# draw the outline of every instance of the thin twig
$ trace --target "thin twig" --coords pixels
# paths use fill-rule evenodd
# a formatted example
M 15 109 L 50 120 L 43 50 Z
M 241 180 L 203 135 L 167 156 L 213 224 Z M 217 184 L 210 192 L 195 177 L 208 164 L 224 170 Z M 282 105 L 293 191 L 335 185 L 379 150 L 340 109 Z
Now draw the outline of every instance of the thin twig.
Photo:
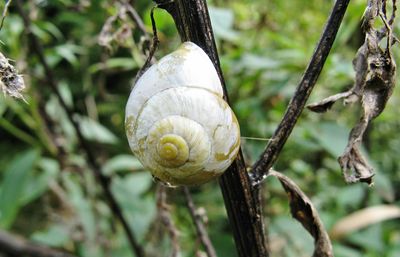
M 122 4 L 123 4 L 127 11 L 127 13 L 132 20 L 136 25 L 138 29 L 142 32 L 143 35 L 147 36 L 147 32 L 144 23 L 141 18 L 138 14 L 136 10 L 129 4 L 129 2 L 120 1 L 121 3 Z
M 392 14 L 390 19 L 388 23 L 389 23 L 390 27 L 392 27 L 392 25 L 396 17 L 397 5 L 396 0 L 392 0 Z
M 7 15 L 9 5 L 11 4 L 12 0 L 10 0 L 6 1 L 3 11 L 2 16 L 2 17 L 0 25 L 0 31 L 1 31 L 3 27 L 4 21 Z
M 54 249 L 45 246 L 30 242 L 25 239 L 12 235 L 3 231 L 0 231 L 0 254 L 4 254 L 12 256 L 19 256 L 42 257 L 77 257 L 69 253 Z
M 387 4 L 386 0 L 382 0 L 382 9 L 381 7 L 383 15 L 386 21 L 387 17 L 387 13 L 386 8 L 387 8 Z
M 204 247 L 208 257 L 217 257 L 217 255 L 212 243 L 209 237 L 206 229 L 202 221 L 202 216 L 198 214 L 197 208 L 196 207 L 192 198 L 188 187 L 183 187 L 183 190 L 185 195 L 187 206 L 189 210 L 193 222 L 196 228 L 197 235 L 201 242 Z
M 287 139 L 290 135 L 296 123 L 304 108 L 306 102 L 314 87 L 335 39 L 337 33 L 350 0 L 337 0 L 332 10 L 322 35 L 314 53 L 302 78 L 298 86 L 294 95 L 291 100 L 282 120 L 276 130 L 271 140 L 258 161 L 253 166 L 251 175 L 253 180 L 253 184 L 256 185 L 262 181 L 268 173 L 269 169 L 274 165 Z
M 37 56 L 45 72 L 47 83 L 52 91 L 57 97 L 62 107 L 65 111 L 69 120 L 73 126 L 77 136 L 79 144 L 86 155 L 89 167 L 101 185 L 109 206 L 114 215 L 118 218 L 121 223 L 126 234 L 132 250 L 136 255 L 138 257 L 144 256 L 144 251 L 137 241 L 132 230 L 129 225 L 122 212 L 122 210 L 111 191 L 110 184 L 110 179 L 103 174 L 100 167 L 95 158 L 88 143 L 84 138 L 78 123 L 74 117 L 73 111 L 68 107 L 58 91 L 58 86 L 56 80 L 52 71 L 45 58 L 43 48 L 38 39 L 31 30 L 31 22 L 29 17 L 23 9 L 23 5 L 21 0 L 16 1 L 17 10 L 22 18 L 24 23 L 26 32 L 29 38 L 32 50 Z
M 167 187 L 159 183 L 158 182 L 157 198 L 157 202 L 158 214 L 160 219 L 162 223 L 165 227 L 166 228 L 171 240 L 172 246 L 172 251 L 170 256 L 173 257 L 177 257 L 179 256 L 180 248 L 179 241 L 178 237 L 179 233 L 173 221 L 171 216 L 169 207 L 167 203 Z
M 159 43 L 160 42 L 158 36 L 156 24 L 154 17 L 154 13 L 155 9 L 159 6 L 153 6 L 151 10 L 150 15 L 152 26 L 153 36 L 152 40 L 152 44 L 149 50 L 149 54 L 145 63 L 143 66 L 141 71 L 144 72 L 150 65 L 156 50 L 157 50 Z
M 159 43 L 160 42 L 158 37 L 156 23 L 154 17 L 154 10 L 159 6 L 157 5 L 153 7 L 152 8 L 150 14 L 151 21 L 152 25 L 153 36 L 152 39 L 152 43 L 150 47 L 148 56 L 144 64 L 140 69 L 137 74 L 135 78 L 135 82 L 134 84 L 135 86 L 136 82 L 150 66 L 152 64 L 154 55 L 158 47 Z

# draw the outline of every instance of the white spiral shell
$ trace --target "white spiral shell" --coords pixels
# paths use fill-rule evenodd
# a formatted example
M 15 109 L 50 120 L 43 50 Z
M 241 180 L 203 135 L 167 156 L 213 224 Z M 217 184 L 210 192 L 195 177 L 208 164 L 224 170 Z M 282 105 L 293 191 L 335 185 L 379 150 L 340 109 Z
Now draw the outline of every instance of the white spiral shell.
M 240 131 L 236 117 L 228 105 L 223 99 L 223 90 L 217 73 L 211 61 L 203 50 L 192 42 L 184 42 L 179 49 L 161 59 L 158 63 L 150 67 L 140 78 L 135 85 L 130 95 L 126 108 L 125 126 L 130 148 L 144 166 L 149 169 L 155 178 L 172 185 L 191 185 L 204 183 L 221 174 L 226 170 L 235 158 L 238 152 L 240 144 Z

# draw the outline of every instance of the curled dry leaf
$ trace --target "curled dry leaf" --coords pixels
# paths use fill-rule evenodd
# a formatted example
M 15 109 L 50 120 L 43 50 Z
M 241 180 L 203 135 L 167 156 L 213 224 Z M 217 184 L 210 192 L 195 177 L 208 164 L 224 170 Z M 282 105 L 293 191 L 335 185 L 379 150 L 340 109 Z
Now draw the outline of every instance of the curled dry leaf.
M 278 172 L 271 170 L 267 176 L 273 176 L 278 178 L 289 197 L 291 212 L 292 216 L 300 222 L 303 226 L 313 237 L 315 241 L 315 247 L 313 257 L 334 257 L 331 243 L 328 235 L 324 227 L 316 209 L 314 207 L 311 201 L 301 190 L 293 181 L 286 176 Z
M 125 47 L 129 47 L 130 41 L 132 37 L 132 33 L 133 25 L 132 25 L 128 15 L 128 10 L 125 5 L 119 4 L 119 11 L 114 15 L 109 17 L 104 24 L 98 38 L 98 42 L 100 46 L 104 47 L 110 51 L 115 50 L 114 48 L 120 46 Z
M 348 143 L 343 154 L 338 159 L 340 165 L 347 183 L 362 182 L 372 184 L 373 170 L 362 155 L 359 149 L 362 138 L 371 120 L 380 115 L 393 91 L 395 84 L 396 65 L 391 52 L 391 47 L 394 42 L 394 38 L 391 26 L 395 17 L 394 12 L 388 22 L 386 16 L 386 2 L 381 0 L 369 0 L 364 16 L 362 26 L 365 31 L 365 39 L 364 43 L 358 50 L 356 56 L 353 61 L 353 66 L 356 73 L 355 82 L 354 86 L 348 91 L 331 96 L 317 103 L 311 104 L 307 106 L 311 111 L 318 112 L 326 112 L 337 100 L 344 99 L 344 105 L 349 103 L 360 102 L 363 110 L 360 120 L 352 130 L 349 137 Z M 385 26 L 378 30 L 373 27 L 374 21 L 379 16 Z M 386 48 L 382 49 L 379 45 L 383 38 L 387 38 Z
M 10 64 L 8 59 L 1 53 L 0 54 L 0 88 L 2 92 L 6 95 L 19 99 L 25 100 L 22 94 L 22 92 L 25 88 L 25 84 L 23 79 L 21 75 L 20 76 L 14 66 Z
M 370 225 L 391 219 L 400 218 L 400 208 L 394 205 L 380 205 L 366 208 L 355 212 L 345 217 L 340 220 L 335 224 L 330 232 L 331 237 L 335 239 L 339 239 L 354 231 L 364 228 Z

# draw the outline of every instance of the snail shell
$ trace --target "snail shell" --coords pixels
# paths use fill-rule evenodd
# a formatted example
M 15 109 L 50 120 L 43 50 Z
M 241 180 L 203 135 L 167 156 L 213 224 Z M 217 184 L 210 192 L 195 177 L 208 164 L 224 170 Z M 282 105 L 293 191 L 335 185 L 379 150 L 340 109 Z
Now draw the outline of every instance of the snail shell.
M 192 185 L 204 183 L 223 173 L 236 157 L 240 144 L 240 133 L 238 121 L 229 106 L 223 99 L 223 90 L 217 73 L 211 61 L 203 50 L 192 42 L 185 42 L 177 50 L 161 59 L 158 63 L 150 67 L 137 81 L 130 95 L 126 108 L 125 126 L 130 148 L 144 166 L 150 170 L 154 177 L 170 185 Z

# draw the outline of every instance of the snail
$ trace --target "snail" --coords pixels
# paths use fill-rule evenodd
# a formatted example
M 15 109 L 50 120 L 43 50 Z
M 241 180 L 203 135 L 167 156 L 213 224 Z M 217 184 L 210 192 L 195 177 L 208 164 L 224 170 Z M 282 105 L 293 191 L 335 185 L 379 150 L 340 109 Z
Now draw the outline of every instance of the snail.
M 202 49 L 192 42 L 185 42 L 177 50 L 166 56 L 150 67 L 136 82 L 131 92 L 126 106 L 125 127 L 130 148 L 145 168 L 149 170 L 156 179 L 171 186 L 186 185 L 196 185 L 204 183 L 222 174 L 230 165 L 236 157 L 240 144 L 240 133 L 238 121 L 230 107 L 223 99 L 223 90 L 217 73 L 210 59 Z

